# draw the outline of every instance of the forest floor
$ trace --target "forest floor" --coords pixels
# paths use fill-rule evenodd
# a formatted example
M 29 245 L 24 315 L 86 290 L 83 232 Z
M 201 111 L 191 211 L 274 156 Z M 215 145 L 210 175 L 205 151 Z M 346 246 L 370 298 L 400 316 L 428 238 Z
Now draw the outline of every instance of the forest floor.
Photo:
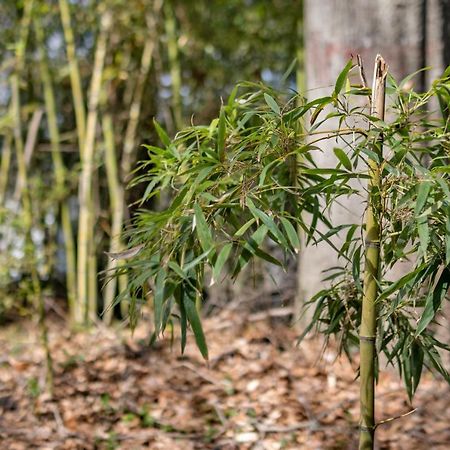
M 210 349 L 210 360 L 208 365 L 201 359 L 191 336 L 185 355 L 180 355 L 178 339 L 172 349 L 168 338 L 151 347 L 146 344 L 148 333 L 144 325 L 140 325 L 132 338 L 127 328 L 113 330 L 97 326 L 88 332 L 75 334 L 66 330 L 61 320 L 52 320 L 50 337 L 55 369 L 55 385 L 53 399 L 41 391 L 44 374 L 43 354 L 32 323 L 17 323 L 0 329 L 0 341 L 3 352 L 0 363 L 0 449 L 144 449 L 191 450 L 354 449 L 356 443 L 358 416 L 358 383 L 355 379 L 356 362 L 351 364 L 343 357 L 337 358 L 333 350 L 322 351 L 322 343 L 317 339 L 306 340 L 297 348 L 295 331 L 269 313 L 248 314 L 226 311 L 204 322 Z M 450 449 L 450 388 L 443 382 L 425 373 L 413 403 L 417 410 L 410 415 L 385 423 L 377 429 L 378 449 L 427 450 Z M 405 414 L 412 410 L 397 374 L 391 370 L 383 370 L 377 390 L 377 420 L 384 420 Z

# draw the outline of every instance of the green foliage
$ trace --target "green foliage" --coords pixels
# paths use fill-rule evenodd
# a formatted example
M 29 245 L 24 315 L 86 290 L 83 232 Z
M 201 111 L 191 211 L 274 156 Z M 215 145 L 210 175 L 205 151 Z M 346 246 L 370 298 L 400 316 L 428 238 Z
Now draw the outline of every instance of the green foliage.
M 389 122 L 383 122 L 371 116 L 361 104 L 361 94 L 367 95 L 367 89 L 355 87 L 342 91 L 353 68 L 348 64 L 338 79 L 332 96 L 301 102 L 259 84 L 244 83 L 221 110 L 220 116 L 207 126 L 191 126 L 181 131 L 170 142 L 157 124 L 163 147 L 147 146 L 149 159 L 141 164 L 134 182 L 148 185 L 140 205 L 169 191 L 172 199 L 168 208 L 158 212 L 142 209 L 136 216 L 128 237 L 130 247 L 145 246 L 119 270 L 129 274 L 128 291 L 121 294 L 133 304 L 135 312 L 147 299 L 144 294 L 152 288 L 156 337 L 166 328 L 171 316 L 179 318 L 184 350 L 188 323 L 192 327 L 200 352 L 207 358 L 206 343 L 195 306 L 208 279 L 212 283 L 227 273 L 234 279 L 255 257 L 283 267 L 285 260 L 276 258 L 264 250 L 264 241 L 270 238 L 286 255 L 298 252 L 300 244 L 296 230 L 302 229 L 309 243 L 325 240 L 333 246 L 332 237 L 339 234 L 345 237 L 342 247 L 336 249 L 344 266 L 330 270 L 326 278 L 331 286 L 318 293 L 310 302 L 315 309 L 313 320 L 305 334 L 314 328 L 328 336 L 337 335 L 342 349 L 351 357 L 350 347 L 359 342 L 358 331 L 360 325 L 364 244 L 360 237 L 363 233 L 362 224 L 333 225 L 327 216 L 328 208 L 342 196 L 363 193 L 368 156 L 378 159 L 381 167 L 381 210 L 377 211 L 382 227 L 382 280 L 377 305 L 379 314 L 377 349 L 385 353 L 390 363 L 397 365 L 411 397 L 417 388 L 423 366 L 435 369 L 449 380 L 438 351 L 449 348 L 434 337 L 434 324 L 448 289 L 450 243 L 448 167 L 449 136 L 446 104 L 440 117 L 428 110 L 435 97 L 445 96 L 449 86 L 447 74 L 423 94 L 403 90 L 391 78 Z M 337 166 L 316 168 L 314 156 L 323 140 L 338 138 L 339 147 L 335 147 Z M 392 272 L 402 261 L 410 261 L 410 271 L 393 281 Z M 386 155 L 381 162 L 374 150 L 381 132 Z M 320 127 L 337 117 L 339 128 L 323 131 Z M 316 228 L 319 221 L 329 229 L 324 234 Z M 303 119 L 309 115 L 309 128 Z
M 450 139 L 447 109 L 441 101 L 441 116 L 433 110 L 434 101 L 450 88 L 449 72 L 436 81 L 428 92 L 421 94 L 402 90 L 391 78 L 389 88 L 392 105 L 389 115 L 392 119 L 390 123 L 374 122 L 367 136 L 351 149 L 352 166 L 359 165 L 381 132 L 385 156 L 381 164 L 381 190 L 382 208 L 378 211 L 382 232 L 382 258 L 381 291 L 377 301 L 379 319 L 378 324 L 377 349 L 385 353 L 389 363 L 396 364 L 404 380 L 408 395 L 412 397 L 418 385 L 423 366 L 437 370 L 450 382 L 449 374 L 442 364 L 438 350 L 450 350 L 448 346 L 436 339 L 435 332 L 440 311 L 447 294 L 450 280 L 449 261 L 449 208 L 450 204 L 448 152 Z M 365 247 L 359 237 L 362 233 L 350 228 L 341 251 L 348 263 L 332 272 L 328 278 L 332 286 L 318 293 L 310 302 L 315 309 L 313 322 L 310 326 L 328 335 L 339 335 L 343 350 L 350 354 L 350 345 L 357 342 L 360 323 L 361 289 L 361 256 Z M 400 264 L 408 263 L 408 270 L 396 279 Z M 342 152 L 336 153 L 342 166 L 349 166 Z
M 219 118 L 213 120 L 209 126 L 193 126 L 180 131 L 173 141 L 169 141 L 160 126 L 155 124 L 164 147 L 148 146 L 148 161 L 143 162 L 136 173 L 144 173 L 133 182 L 147 184 L 141 204 L 169 190 L 172 197 L 170 205 L 161 212 L 142 210 L 135 217 L 135 226 L 130 233 L 130 246 L 135 247 L 144 244 L 144 248 L 120 270 L 129 273 L 128 291 L 124 294 L 134 306 L 145 302 L 146 283 L 152 287 L 155 329 L 156 336 L 165 329 L 171 316 L 176 310 L 182 329 L 182 347 L 184 348 L 187 323 L 191 325 L 199 348 L 206 359 L 207 355 L 206 343 L 195 306 L 196 301 L 201 295 L 206 276 L 212 284 L 222 276 L 225 269 L 234 279 L 255 257 L 280 266 L 284 266 L 285 258 L 277 259 L 265 250 L 264 243 L 268 238 L 281 248 L 286 256 L 298 252 L 300 243 L 296 230 L 301 227 L 308 238 L 314 240 L 314 227 L 320 222 L 330 225 L 317 201 L 318 192 L 328 199 L 352 192 L 345 182 L 354 175 L 338 168 L 326 172 L 314 166 L 312 154 L 316 149 L 315 145 L 306 142 L 298 119 L 317 106 L 317 102 L 295 107 L 296 99 L 292 98 L 286 103 L 282 95 L 262 85 L 246 83 L 239 87 L 241 95 L 232 97 L 222 108 Z M 310 213 L 311 223 L 303 221 L 304 213 Z M 292 168 L 292 157 L 300 162 Z M 331 102 L 331 98 L 326 98 L 321 105 Z

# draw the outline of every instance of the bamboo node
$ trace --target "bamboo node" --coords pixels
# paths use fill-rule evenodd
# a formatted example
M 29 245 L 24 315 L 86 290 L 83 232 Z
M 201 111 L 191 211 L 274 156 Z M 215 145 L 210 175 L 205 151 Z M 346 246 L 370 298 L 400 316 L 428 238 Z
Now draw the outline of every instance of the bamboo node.
M 360 423 L 359 428 L 362 432 L 363 431 L 371 433 L 374 433 L 376 427 L 374 426 L 369 426 L 361 425 Z
M 380 248 L 380 241 L 377 241 L 365 240 L 365 246 L 367 247 L 376 248 Z
M 369 342 L 375 342 L 376 340 L 376 336 L 365 336 L 359 335 L 359 337 L 360 341 Z

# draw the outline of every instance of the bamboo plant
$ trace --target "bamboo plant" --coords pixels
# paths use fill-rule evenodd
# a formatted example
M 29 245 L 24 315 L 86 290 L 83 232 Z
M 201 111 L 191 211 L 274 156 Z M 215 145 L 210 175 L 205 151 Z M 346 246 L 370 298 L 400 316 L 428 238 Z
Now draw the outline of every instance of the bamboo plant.
M 40 71 L 43 87 L 46 112 L 51 147 L 57 194 L 61 202 L 61 223 L 64 236 L 64 241 L 66 268 L 66 277 L 69 311 L 74 311 L 76 308 L 77 297 L 76 290 L 76 260 L 74 236 L 70 214 L 70 210 L 66 193 L 67 188 L 66 183 L 67 171 L 63 161 L 60 146 L 60 135 L 57 120 L 57 115 L 55 98 L 52 81 L 44 48 L 45 39 L 40 17 L 36 14 L 34 21 L 34 25 L 38 46 Z
M 368 204 L 366 214 L 365 263 L 364 286 L 360 332 L 360 395 L 361 409 L 360 442 L 359 446 L 360 450 L 368 450 L 373 449 L 375 424 L 375 356 L 376 326 L 377 320 L 376 303 L 378 295 L 380 282 L 380 251 L 381 233 L 380 229 L 381 195 L 380 175 L 382 156 L 382 134 L 373 146 L 373 151 L 376 158 L 369 158 Z M 375 66 L 371 99 L 371 114 L 379 120 L 384 120 L 385 100 L 385 85 L 387 73 L 387 67 L 382 57 L 378 55 L 375 62 Z
M 102 125 L 106 157 L 105 164 L 108 182 L 111 212 L 111 234 L 109 252 L 114 253 L 120 252 L 123 248 L 121 236 L 124 225 L 124 216 L 127 209 L 126 198 L 123 186 L 128 182 L 136 159 L 137 142 L 137 131 L 139 123 L 143 98 L 145 89 L 152 63 L 154 49 L 157 44 L 157 19 L 162 7 L 162 1 L 156 1 L 151 12 L 147 13 L 146 20 L 148 29 L 143 48 L 137 80 L 132 93 L 120 162 L 120 174 L 117 165 L 118 153 L 116 149 L 112 118 L 110 113 L 105 113 L 102 120 Z M 116 292 L 117 280 L 113 277 L 105 287 L 103 296 L 104 304 L 104 318 L 107 324 L 111 322 Z M 120 262 L 114 259 L 109 259 L 105 271 L 106 275 L 114 270 Z M 126 277 L 122 277 L 119 281 L 119 290 L 125 289 Z M 126 303 L 122 301 L 121 308 L 125 308 Z M 122 311 L 123 315 L 126 316 L 126 311 Z
M 163 146 L 148 146 L 148 161 L 143 162 L 135 182 L 147 184 L 140 205 L 168 190 L 172 192 L 172 201 L 166 210 L 158 212 L 143 209 L 135 216 L 134 227 L 128 232 L 128 250 L 114 256 L 125 261 L 115 275 L 128 274 L 128 289 L 118 297 L 130 299 L 135 324 L 141 307 L 147 303 L 148 286 L 152 286 L 154 338 L 159 337 L 171 322 L 179 321 L 181 330 L 180 343 L 184 351 L 189 325 L 203 357 L 208 358 L 207 342 L 195 304 L 206 283 L 213 283 L 225 276 L 235 279 L 250 262 L 257 258 L 283 266 L 285 259 L 280 260 L 265 251 L 264 241 L 267 236 L 287 255 L 299 250 L 298 226 L 312 243 L 327 241 L 344 262 L 326 275 L 329 285 L 310 300 L 314 310 L 311 322 L 299 339 L 314 328 L 327 339 L 338 335 L 339 350 L 353 358 L 353 347 L 360 343 L 361 412 L 360 449 L 373 449 L 376 424 L 374 413 L 374 385 L 378 371 L 378 354 L 384 352 L 389 364 L 396 364 L 411 400 L 419 384 L 423 367 L 434 369 L 450 382 L 450 376 L 442 364 L 439 351 L 450 348 L 436 338 L 432 328 L 449 286 L 450 236 L 447 213 L 450 209 L 450 192 L 448 188 L 448 108 L 446 102 L 450 80 L 450 69 L 423 95 L 404 89 L 409 78 L 398 84 L 389 76 L 383 58 L 377 57 L 373 91 L 362 85 L 349 83 L 355 67 L 351 60 L 338 77 L 332 95 L 303 102 L 293 98 L 283 101 L 283 95 L 261 84 L 242 84 L 240 96 L 234 91 L 216 119 L 208 125 L 184 128 L 172 140 L 156 121 L 155 127 Z M 328 216 L 328 207 L 343 195 L 361 195 L 366 189 L 357 182 L 368 182 L 369 198 L 365 224 L 342 224 L 335 227 Z M 335 147 L 337 167 L 315 167 L 314 156 L 322 141 L 336 139 L 344 148 Z M 422 111 L 437 98 L 443 106 L 443 120 L 429 121 Z M 408 273 L 392 281 L 387 275 L 405 258 L 414 261 Z M 386 79 L 391 97 L 393 119 L 388 124 L 384 119 L 385 87 Z M 293 183 L 287 162 L 292 155 L 298 156 L 297 181 Z M 370 111 L 357 99 L 372 95 L 372 106 Z M 332 238 L 345 232 L 344 244 L 338 248 Z M 429 168 L 421 162 L 424 151 L 433 157 Z M 328 121 L 337 117 L 339 128 L 327 128 Z M 319 222 L 328 228 L 327 232 L 320 231 Z M 303 219 L 307 213 L 312 219 L 307 224 Z M 390 148 L 385 157 L 382 146 Z M 365 254 L 365 274 L 361 269 Z M 366 234 L 365 244 L 358 236 Z
M 179 57 L 179 51 L 178 40 L 176 30 L 176 19 L 173 5 L 171 1 L 165 1 L 164 4 L 165 29 L 167 37 L 167 50 L 171 80 L 172 100 L 171 98 L 174 123 L 174 129 L 180 129 L 183 125 L 182 101 L 181 96 L 181 69 Z
M 88 268 L 94 269 L 93 262 L 89 255 L 92 250 L 94 220 L 93 213 L 93 198 L 92 189 L 96 141 L 96 128 L 98 116 L 98 109 L 102 84 L 102 77 L 107 47 L 108 34 L 112 24 L 112 11 L 104 9 L 101 16 L 101 25 L 95 53 L 93 71 L 89 92 L 88 113 L 86 123 L 86 134 L 81 155 L 82 168 L 79 185 L 79 198 L 80 206 L 78 228 L 77 251 L 77 283 L 78 300 L 81 304 L 82 316 L 77 318 L 80 323 L 84 323 L 94 320 L 97 314 L 97 306 L 92 297 L 96 288 L 96 271 Z M 89 290 L 90 283 L 92 284 Z

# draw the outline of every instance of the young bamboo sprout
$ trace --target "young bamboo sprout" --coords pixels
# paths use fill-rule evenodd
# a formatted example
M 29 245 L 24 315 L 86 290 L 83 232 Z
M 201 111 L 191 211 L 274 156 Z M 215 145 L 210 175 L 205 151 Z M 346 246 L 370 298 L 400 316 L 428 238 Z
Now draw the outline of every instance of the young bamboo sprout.
M 375 395 L 374 375 L 375 371 L 375 357 L 376 323 L 377 319 L 376 304 L 378 293 L 380 266 L 380 245 L 381 235 L 379 214 L 381 207 L 380 188 L 381 184 L 380 173 L 380 166 L 382 158 L 382 137 L 381 134 L 375 143 L 373 149 L 378 159 L 369 158 L 368 169 L 369 176 L 368 189 L 369 195 L 366 216 L 366 238 L 364 286 L 360 335 L 360 411 L 361 417 L 359 450 L 370 450 L 374 449 L 375 413 L 375 407 L 374 403 Z M 385 84 L 387 72 L 387 66 L 382 56 L 376 55 L 371 105 L 371 114 L 381 120 L 384 120 L 385 100 Z

